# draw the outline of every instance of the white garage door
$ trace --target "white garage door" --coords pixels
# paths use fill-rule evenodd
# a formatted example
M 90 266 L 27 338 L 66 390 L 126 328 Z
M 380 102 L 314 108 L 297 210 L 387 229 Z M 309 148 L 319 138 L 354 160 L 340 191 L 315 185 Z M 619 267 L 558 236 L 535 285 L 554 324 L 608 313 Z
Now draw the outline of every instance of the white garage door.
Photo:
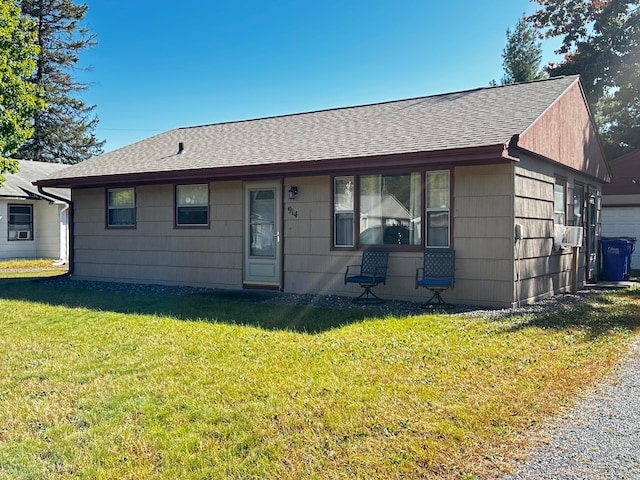
M 602 209 L 602 237 L 633 237 L 637 239 L 635 252 L 631 256 L 631 265 L 633 269 L 640 269 L 640 207 L 607 207 Z

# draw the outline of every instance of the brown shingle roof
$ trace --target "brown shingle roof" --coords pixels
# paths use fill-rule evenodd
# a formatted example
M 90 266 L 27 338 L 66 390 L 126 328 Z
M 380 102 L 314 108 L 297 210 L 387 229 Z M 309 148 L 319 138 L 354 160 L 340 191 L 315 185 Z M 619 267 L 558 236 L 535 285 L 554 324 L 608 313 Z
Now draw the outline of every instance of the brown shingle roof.
M 576 75 L 514 85 L 482 88 L 473 90 L 376 104 L 251 120 L 174 129 L 91 159 L 52 176 L 44 183 L 48 185 L 63 184 L 52 180 L 104 177 L 210 169 L 246 167 L 344 159 L 361 159 L 365 157 L 452 150 L 506 144 L 513 135 L 522 133 L 571 85 L 579 80 Z M 184 151 L 177 155 L 179 142 L 184 144 Z

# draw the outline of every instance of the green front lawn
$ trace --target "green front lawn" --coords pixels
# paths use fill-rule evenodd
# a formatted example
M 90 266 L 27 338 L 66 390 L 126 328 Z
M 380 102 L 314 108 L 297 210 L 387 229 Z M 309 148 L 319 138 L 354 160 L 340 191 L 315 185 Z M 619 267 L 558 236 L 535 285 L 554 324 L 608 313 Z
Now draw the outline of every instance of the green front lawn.
M 354 309 L 336 310 L 265 305 L 210 296 L 147 296 L 76 289 L 55 289 L 45 283 L 22 279 L 0 279 L 0 479 L 202 479 L 473 478 L 477 474 L 497 474 L 524 451 L 542 425 L 605 374 L 620 357 L 640 328 L 640 290 L 604 294 L 569 312 L 545 316 L 529 315 L 500 320 L 436 315 L 381 319 Z
M 66 273 L 68 269 L 66 265 L 62 266 L 54 266 L 52 259 L 36 259 L 32 260 L 18 259 L 13 260 L 4 260 L 0 261 L 0 278 L 34 278 L 58 276 Z

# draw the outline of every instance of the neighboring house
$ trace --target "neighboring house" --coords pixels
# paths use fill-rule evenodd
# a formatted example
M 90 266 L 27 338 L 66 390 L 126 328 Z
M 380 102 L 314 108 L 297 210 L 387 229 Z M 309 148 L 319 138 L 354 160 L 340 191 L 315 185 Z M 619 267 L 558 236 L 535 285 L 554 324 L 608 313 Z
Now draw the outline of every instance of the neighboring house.
M 42 187 L 71 187 L 74 210 L 72 275 L 79 279 L 189 285 L 225 289 L 266 288 L 299 293 L 354 295 L 359 287 L 342 283 L 345 266 L 359 263 L 362 249 L 374 244 L 385 244 L 391 251 L 387 283 L 375 288 L 382 298 L 420 301 L 428 293 L 414 288 L 415 271 L 421 264 L 424 247 L 454 247 L 457 256 L 455 288 L 446 292 L 448 302 L 507 307 L 552 296 L 597 275 L 597 232 L 601 187 L 611 177 L 579 78 L 575 76 L 369 105 L 260 119 L 175 129 L 78 164 L 37 183 Z M 577 275 L 574 279 L 573 249 L 554 246 L 555 224 L 586 226 L 585 241 L 577 259 Z
M 602 209 L 602 237 L 632 237 L 640 241 L 640 150 L 636 150 L 610 161 L 610 165 L 612 173 L 612 179 L 611 183 L 603 186 Z M 636 244 L 637 252 L 631 255 L 631 268 L 640 270 L 640 245 Z
M 5 174 L 6 180 L 0 188 L 0 231 L 6 232 L 0 238 L 0 259 L 28 258 L 26 259 L 47 258 L 58 260 L 61 264 L 67 261 L 68 253 L 68 202 L 71 198 L 69 189 L 49 189 L 48 194 L 39 193 L 33 182 L 62 171 L 68 165 L 20 160 L 20 171 L 15 174 Z

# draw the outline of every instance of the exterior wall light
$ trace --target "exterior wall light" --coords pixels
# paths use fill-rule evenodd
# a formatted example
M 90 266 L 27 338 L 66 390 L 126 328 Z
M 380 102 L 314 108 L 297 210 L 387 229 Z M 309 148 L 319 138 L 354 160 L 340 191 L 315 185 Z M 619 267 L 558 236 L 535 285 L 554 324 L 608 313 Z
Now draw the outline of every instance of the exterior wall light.
M 289 199 L 295 199 L 298 194 L 298 186 L 291 186 L 288 191 L 288 195 Z

